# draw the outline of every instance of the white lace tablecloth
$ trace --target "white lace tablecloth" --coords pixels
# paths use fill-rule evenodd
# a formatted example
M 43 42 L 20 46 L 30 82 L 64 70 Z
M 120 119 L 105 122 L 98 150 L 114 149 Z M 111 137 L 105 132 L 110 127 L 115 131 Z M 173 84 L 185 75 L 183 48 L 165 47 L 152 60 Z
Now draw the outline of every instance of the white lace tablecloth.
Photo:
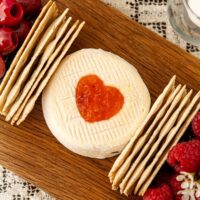
M 194 46 L 188 43 L 183 40 L 174 32 L 169 23 L 167 16 L 167 0 L 108 0 L 102 0 L 111 6 L 115 7 L 125 14 L 129 16 L 133 19 L 147 27 L 168 40 L 176 44 L 192 54 L 200 58 L 200 47 Z M 32 184 L 27 182 L 13 173 L 6 169 L 2 166 L 0 166 L 0 200 L 50 200 L 54 199 L 47 194 L 43 191 Z

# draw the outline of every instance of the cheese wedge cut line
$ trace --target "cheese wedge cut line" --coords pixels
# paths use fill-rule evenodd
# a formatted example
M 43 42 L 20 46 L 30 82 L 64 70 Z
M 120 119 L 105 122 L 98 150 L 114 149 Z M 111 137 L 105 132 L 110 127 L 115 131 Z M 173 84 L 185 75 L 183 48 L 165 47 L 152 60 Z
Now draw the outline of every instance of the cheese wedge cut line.
M 65 19 L 69 9 L 66 9 L 56 20 L 52 22 L 52 23 L 47 29 L 40 40 L 39 41 L 37 45 L 33 55 L 30 61 L 25 67 L 17 80 L 15 84 L 8 95 L 4 106 L 3 109 L 3 114 L 7 114 L 8 111 L 10 106 L 11 106 L 16 99 L 23 85 L 27 79 L 30 72 L 38 58 L 44 51 L 45 47 L 47 46 L 49 42 L 51 42 L 54 37 L 55 37 L 57 30 L 62 23 L 64 19 Z
M 49 68 L 62 49 L 65 44 L 73 32 L 76 28 L 79 22 L 79 20 L 77 20 L 66 34 L 64 38 L 62 40 L 58 45 L 58 46 L 55 51 L 50 57 L 47 63 L 37 79 L 23 102 L 18 110 L 13 117 L 11 123 L 11 125 L 15 125 L 13 124 L 18 120 L 28 101 L 33 93 L 37 87 L 39 83 L 44 76 L 46 72 Z
M 188 109 L 189 105 L 182 111 L 180 119 L 177 120 L 177 124 L 172 128 L 167 136 L 166 140 L 164 142 L 159 150 L 156 154 L 156 155 L 153 159 L 152 163 L 146 168 L 139 180 L 136 186 L 135 190 L 136 194 L 138 191 L 144 183 L 147 177 L 151 175 L 150 174 L 158 161 L 161 157 L 164 152 L 167 148 L 170 143 L 174 138 L 176 135 L 178 131 L 186 119 L 188 115 L 188 113 L 184 112 Z M 190 112 L 191 110 L 187 111 Z M 192 107 L 191 108 L 192 110 Z
M 162 141 L 167 135 L 171 129 L 174 125 L 178 116 L 192 94 L 192 89 L 183 99 L 178 107 L 175 111 L 162 129 L 157 140 L 152 146 L 150 150 L 147 154 L 145 158 L 139 164 L 136 168 L 129 181 L 124 191 L 124 194 L 130 194 L 133 188 L 132 187 L 140 178 L 149 160 L 154 156 L 159 145 Z M 135 188 L 134 193 L 136 193 L 136 189 L 138 188 Z
M 144 184 L 140 190 L 138 194 L 142 196 L 144 194 L 151 183 L 160 169 L 164 163 L 166 161 L 169 150 L 178 143 L 181 138 L 190 124 L 192 120 L 196 114 L 200 109 L 200 104 L 199 102 L 195 109 L 188 117 L 178 132 L 178 134 L 176 136 L 175 140 L 174 140 L 172 145 L 167 149 L 162 157 L 159 162 L 157 167 L 156 168 L 145 183 Z M 192 105 L 192 103 L 189 104 Z
M 52 0 L 50 0 L 43 8 L 36 20 L 28 34 L 25 40 L 22 45 L 18 51 L 11 64 L 11 65 L 8 70 L 3 79 L 2 83 L 0 85 L 0 95 L 3 91 L 14 69 L 15 68 L 18 61 L 30 40 L 42 19 L 45 15 L 45 14 L 52 4 L 53 3 Z
M 68 20 L 64 23 L 61 26 L 58 30 L 58 31 L 53 41 L 48 44 L 40 60 L 38 65 L 28 81 L 22 91 L 21 95 L 16 100 L 10 109 L 6 117 L 6 121 L 10 121 L 10 120 L 19 108 L 25 98 L 39 75 L 43 67 L 48 60 L 51 55 L 55 50 L 57 44 L 67 30 L 67 28 L 72 18 L 68 18 Z
M 0 112 L 2 112 L 2 110 L 7 98 L 7 96 L 12 88 L 15 82 L 18 77 L 21 70 L 28 58 L 27 54 L 28 55 L 29 55 L 34 47 L 35 44 L 42 32 L 45 28 L 49 22 L 53 20 L 56 12 L 57 8 L 55 3 L 53 3 L 48 10 L 42 21 L 40 23 L 34 34 L 28 43 L 25 49 L 16 65 L 16 66 L 12 72 L 12 73 L 0 97 Z
M 137 158 L 131 166 L 131 164 L 134 158 L 141 149 L 144 146 L 148 146 L 143 144 L 148 142 L 152 143 L 152 140 L 153 142 L 155 136 L 153 135 L 152 134 L 153 129 L 156 125 L 158 122 L 157 128 L 160 123 L 159 120 L 163 117 L 162 121 L 165 118 L 167 118 L 162 115 L 165 115 L 165 111 L 170 105 L 177 97 L 175 96 L 177 95 L 181 96 L 182 95 L 184 90 L 185 90 L 185 87 L 183 87 L 181 91 L 180 91 L 181 87 L 181 85 L 178 85 L 175 90 L 171 93 L 165 103 L 161 108 L 155 117 L 154 121 L 152 123 L 148 129 L 146 133 L 145 131 L 142 136 L 139 139 L 133 149 L 132 152 L 123 164 L 117 173 L 115 177 L 116 180 L 117 175 L 120 176 L 120 182 L 122 179 L 122 182 L 120 185 L 120 192 L 123 193 L 124 188 L 127 182 L 134 170 L 137 164 L 145 153 L 146 148 L 143 148 L 141 152 Z M 146 141 L 150 134 L 152 135 L 148 141 Z M 180 92 L 181 94 L 176 94 Z M 113 183 L 113 185 L 115 181 L 114 179 Z M 119 184 L 119 180 L 118 183 L 116 184 Z M 170 114 L 169 112 L 168 116 Z M 129 168 L 130 166 L 130 170 Z
M 25 107 L 23 112 L 19 120 L 17 121 L 17 125 L 18 125 L 24 121 L 27 116 L 32 110 L 34 106 L 37 99 L 41 93 L 51 77 L 57 68 L 61 61 L 68 51 L 72 44 L 79 34 L 85 23 L 86 22 L 82 22 L 79 26 L 78 28 L 72 37 L 66 45 L 65 45 L 63 50 L 61 54 L 50 69 L 46 78 L 39 86 L 35 94 L 29 101 Z
M 108 175 L 110 179 L 111 184 L 112 183 L 116 172 L 123 163 L 127 157 L 130 153 L 134 144 L 135 140 L 141 135 L 144 128 L 153 115 L 157 112 L 162 104 L 163 101 L 166 96 L 171 90 L 174 86 L 175 84 L 176 76 L 173 76 L 171 80 L 170 80 L 168 84 L 164 89 L 160 96 L 157 99 L 153 105 L 150 111 L 140 128 L 138 129 L 129 142 L 125 147 L 122 152 L 118 157 L 114 163 Z

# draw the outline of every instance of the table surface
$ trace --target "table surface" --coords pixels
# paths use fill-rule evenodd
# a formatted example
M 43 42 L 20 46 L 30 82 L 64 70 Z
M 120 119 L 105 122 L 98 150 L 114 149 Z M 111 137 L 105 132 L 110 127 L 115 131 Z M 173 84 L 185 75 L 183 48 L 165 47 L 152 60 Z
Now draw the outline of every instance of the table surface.
M 118 9 L 125 14 L 129 16 L 134 20 L 152 30 L 168 40 L 176 44 L 192 54 L 200 58 L 200 47 L 192 45 L 186 42 L 179 37 L 173 30 L 169 23 L 167 16 L 167 0 L 130 0 L 132 1 L 124 0 L 102 0 L 106 3 Z M 46 193 L 38 188 L 32 184 L 27 182 L 2 166 L 0 166 L 0 200 L 29 200 L 27 199 L 34 200 L 50 200 L 54 199 Z

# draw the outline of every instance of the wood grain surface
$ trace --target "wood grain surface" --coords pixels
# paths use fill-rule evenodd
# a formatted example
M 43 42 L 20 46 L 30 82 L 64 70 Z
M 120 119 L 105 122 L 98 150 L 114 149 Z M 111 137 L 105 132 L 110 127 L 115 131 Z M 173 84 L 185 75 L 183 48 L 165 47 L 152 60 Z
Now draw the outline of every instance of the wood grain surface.
M 107 175 L 115 159 L 116 158 L 101 160 L 86 158 L 72 153 L 57 142 L 48 129 L 44 120 L 39 99 L 36 106 L 31 114 L 26 121 L 19 127 L 13 127 L 0 118 L 0 164 L 11 170 L 45 190 L 58 199 L 65 200 L 104 200 L 127 199 L 120 195 L 119 192 L 112 191 Z M 130 62 L 138 69 L 150 91 L 153 101 L 163 88 L 173 74 L 178 75 L 178 82 L 185 84 L 197 91 L 200 87 L 200 61 L 169 42 L 138 24 L 130 20 L 118 11 L 111 8 L 96 0 L 57 0 L 58 5 L 62 11 L 66 7 L 70 8 L 72 17 L 87 21 L 86 25 L 79 37 L 70 51 L 74 51 L 83 48 L 101 48 L 116 53 Z

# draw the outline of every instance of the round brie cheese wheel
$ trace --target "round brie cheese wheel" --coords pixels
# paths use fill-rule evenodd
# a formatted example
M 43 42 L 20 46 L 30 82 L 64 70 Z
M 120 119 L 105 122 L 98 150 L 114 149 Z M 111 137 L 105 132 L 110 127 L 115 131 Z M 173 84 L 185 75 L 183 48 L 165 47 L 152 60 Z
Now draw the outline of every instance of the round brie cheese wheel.
M 58 69 L 49 82 L 43 93 L 42 100 L 43 113 L 47 124 L 53 134 L 65 147 L 78 154 L 89 157 L 96 158 L 104 158 L 113 156 L 119 154 L 141 124 L 145 118 L 149 111 L 151 102 L 149 92 L 146 86 L 138 72 L 132 65 L 120 57 L 112 53 L 99 49 L 83 49 L 68 56 L 62 61 Z M 77 86 L 82 78 L 91 75 L 98 77 L 106 87 L 115 87 L 123 96 L 123 105 L 117 113 L 108 119 L 93 122 L 89 122 L 83 118 L 77 105 L 76 92 Z M 110 107 L 114 106 L 118 102 L 110 102 Z

